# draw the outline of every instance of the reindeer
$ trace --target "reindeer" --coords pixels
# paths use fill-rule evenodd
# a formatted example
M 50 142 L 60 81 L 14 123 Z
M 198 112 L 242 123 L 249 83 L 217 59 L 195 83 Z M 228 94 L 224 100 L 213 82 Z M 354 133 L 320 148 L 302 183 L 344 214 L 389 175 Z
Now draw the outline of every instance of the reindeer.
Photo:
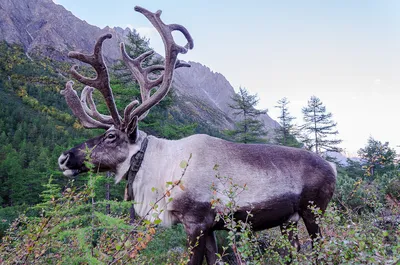
M 165 65 L 142 66 L 143 61 L 151 55 L 153 51 L 146 52 L 134 59 L 127 54 L 124 44 L 120 46 L 123 60 L 139 84 L 141 93 L 141 105 L 136 99 L 126 106 L 123 118 L 118 113 L 109 82 L 108 71 L 102 56 L 102 44 L 105 39 L 112 38 L 110 34 L 100 37 L 95 45 L 93 54 L 89 55 L 71 51 L 68 56 L 93 66 L 98 76 L 92 80 L 77 73 L 77 66 L 71 67 L 71 73 L 77 80 L 85 85 L 80 98 L 72 86 L 72 81 L 67 82 L 65 90 L 61 92 L 75 115 L 85 128 L 99 128 L 106 129 L 105 133 L 87 141 L 61 154 L 58 163 L 65 176 L 74 176 L 89 170 L 85 165 L 85 150 L 90 149 L 90 159 L 99 171 L 111 171 L 115 173 L 115 181 L 119 182 L 124 176 L 128 178 L 128 196 L 138 202 L 133 206 L 138 215 L 144 216 L 150 209 L 149 203 L 160 199 L 159 208 L 163 210 L 159 216 L 164 226 L 182 223 L 193 248 L 189 264 L 202 264 L 205 255 L 208 264 L 215 264 L 217 249 L 214 231 L 224 229 L 223 221 L 215 222 L 216 210 L 211 205 L 212 193 L 211 188 L 212 182 L 221 189 L 215 179 L 214 165 L 219 164 L 219 174 L 230 177 L 235 184 L 248 187 L 237 198 L 239 208 L 234 216 L 239 220 L 244 220 L 250 210 L 252 215 L 249 220 L 256 231 L 278 226 L 296 225 L 301 216 L 312 239 L 320 237 L 320 231 L 315 216 L 309 206 L 311 201 L 324 212 L 332 197 L 336 181 L 336 170 L 334 166 L 315 154 L 305 150 L 265 144 L 243 144 L 231 142 L 205 135 L 195 135 L 179 140 L 167 140 L 148 135 L 138 129 L 138 122 L 144 119 L 151 108 L 162 100 L 169 91 L 175 68 L 191 66 L 176 59 L 179 53 L 184 54 L 193 47 L 193 40 L 186 28 L 176 24 L 165 25 L 160 17 L 161 11 L 153 13 L 139 6 L 134 9 L 143 14 L 159 32 L 165 46 Z M 166 188 L 166 182 L 178 181 L 182 174 L 181 161 L 186 160 L 191 155 L 191 159 L 182 180 L 186 189 L 173 189 L 170 196 L 174 198 L 170 203 L 162 195 Z M 103 115 L 98 112 L 92 96 L 94 88 L 98 89 L 105 99 L 110 115 Z M 180 31 L 188 42 L 184 47 L 177 45 L 171 33 L 175 30 Z M 298 238 L 290 232 L 289 237 L 293 245 L 299 248 Z M 148 78 L 156 71 L 162 71 L 161 75 L 155 79 Z M 155 93 L 151 95 L 151 89 L 158 87 Z M 158 192 L 152 192 L 153 186 Z M 223 201 L 228 198 L 219 198 Z

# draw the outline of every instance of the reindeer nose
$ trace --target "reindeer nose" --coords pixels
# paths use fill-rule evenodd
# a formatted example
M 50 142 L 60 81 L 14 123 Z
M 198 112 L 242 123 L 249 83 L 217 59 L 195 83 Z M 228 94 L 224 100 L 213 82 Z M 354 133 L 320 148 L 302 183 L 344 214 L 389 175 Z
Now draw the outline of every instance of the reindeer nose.
M 70 154 L 68 153 L 63 153 L 59 158 L 58 160 L 59 164 L 60 165 L 64 165 L 68 160 L 70 156 Z

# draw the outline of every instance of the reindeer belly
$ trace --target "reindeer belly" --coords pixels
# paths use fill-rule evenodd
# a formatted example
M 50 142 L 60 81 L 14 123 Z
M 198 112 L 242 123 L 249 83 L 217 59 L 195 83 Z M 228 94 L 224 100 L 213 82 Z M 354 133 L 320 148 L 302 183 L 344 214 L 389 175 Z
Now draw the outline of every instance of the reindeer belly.
M 248 220 L 252 225 L 253 230 L 257 231 L 274 227 L 278 226 L 286 222 L 298 212 L 299 207 L 300 195 L 292 193 L 287 193 L 278 197 L 264 201 L 252 204 L 252 205 L 240 207 L 238 211 L 234 215 L 236 219 L 244 221 Z M 217 223 L 214 229 L 224 229 L 222 223 Z M 248 212 L 250 212 L 252 216 L 248 216 Z

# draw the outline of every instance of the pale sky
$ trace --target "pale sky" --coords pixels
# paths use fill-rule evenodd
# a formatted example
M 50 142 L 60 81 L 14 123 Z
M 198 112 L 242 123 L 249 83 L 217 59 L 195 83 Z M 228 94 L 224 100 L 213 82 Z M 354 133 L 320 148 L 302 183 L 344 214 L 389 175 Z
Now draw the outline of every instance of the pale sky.
M 162 18 L 165 23 L 178 23 L 184 25 L 194 38 L 195 48 L 180 59 L 199 62 L 207 66 L 212 70 L 223 74 L 236 90 L 240 86 L 246 87 L 251 93 L 257 93 L 260 99 L 259 108 L 268 108 L 270 117 L 277 119 L 278 113 L 274 107 L 279 99 L 286 97 L 290 100 L 289 110 L 297 119 L 298 124 L 303 123 L 301 109 L 312 95 L 319 97 L 338 124 L 339 138 L 343 140 L 342 147 L 352 155 L 366 145 L 369 135 L 383 142 L 387 141 L 400 152 L 400 141 L 398 119 L 400 112 L 400 1 L 394 0 L 346 0 L 324 1 L 317 0 L 291 1 L 247 1 L 223 0 L 215 1 L 141 0 L 135 1 L 127 0 L 102 1 L 98 0 L 55 0 L 77 16 L 91 24 L 101 27 L 110 26 L 133 27 L 150 39 L 151 46 L 158 52 L 163 54 L 163 47 L 160 39 L 147 20 L 132 9 L 137 4 L 152 11 L 163 10 Z

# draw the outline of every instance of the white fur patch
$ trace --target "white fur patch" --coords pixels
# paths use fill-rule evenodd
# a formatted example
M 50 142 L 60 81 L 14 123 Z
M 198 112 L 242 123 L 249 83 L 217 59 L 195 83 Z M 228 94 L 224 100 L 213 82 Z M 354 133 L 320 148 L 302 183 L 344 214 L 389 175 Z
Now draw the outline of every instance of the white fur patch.
M 292 222 L 295 223 L 299 221 L 300 217 L 298 213 L 297 212 L 295 213 L 289 217 L 288 222 Z
M 337 176 L 337 171 L 336 164 L 332 162 L 326 161 L 329 163 L 333 170 L 335 175 L 336 178 Z
M 69 177 L 71 177 L 75 175 L 73 170 L 68 170 L 70 169 L 63 171 L 63 175 Z
M 129 154 L 128 156 L 123 163 L 119 164 L 117 167 L 115 175 L 115 182 L 116 184 L 120 182 L 125 174 L 127 173 L 130 167 L 130 164 L 132 156 L 137 153 L 140 149 L 140 146 L 138 145 L 133 145 L 129 147 Z

